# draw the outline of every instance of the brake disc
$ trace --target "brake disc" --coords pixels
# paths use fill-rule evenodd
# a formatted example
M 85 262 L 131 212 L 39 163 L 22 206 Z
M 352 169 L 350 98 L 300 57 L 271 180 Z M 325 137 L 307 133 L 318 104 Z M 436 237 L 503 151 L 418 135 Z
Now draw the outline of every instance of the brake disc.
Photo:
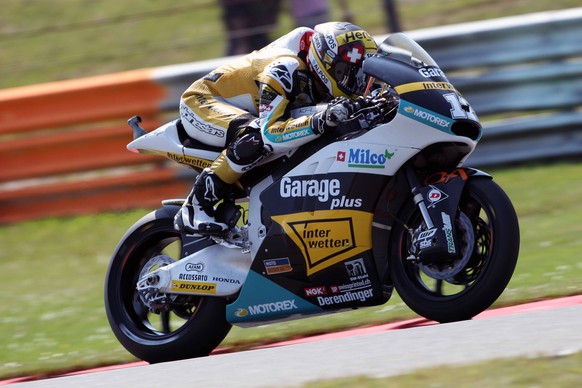
M 457 245 L 461 253 L 461 258 L 456 259 L 441 263 L 419 264 L 420 269 L 427 275 L 435 279 L 450 281 L 456 275 L 462 271 L 470 260 L 475 242 L 475 236 L 472 223 L 468 216 L 461 212 L 456 222 L 457 234 Z
M 169 295 L 158 291 L 159 289 L 154 285 L 157 283 L 155 278 L 151 274 L 159 268 L 166 266 L 175 262 L 175 260 L 169 256 L 165 255 L 159 255 L 152 258 L 145 264 L 140 273 L 136 287 L 142 303 L 151 311 L 156 314 L 162 311 L 167 311 L 170 307 L 170 303 L 176 299 L 176 295 Z

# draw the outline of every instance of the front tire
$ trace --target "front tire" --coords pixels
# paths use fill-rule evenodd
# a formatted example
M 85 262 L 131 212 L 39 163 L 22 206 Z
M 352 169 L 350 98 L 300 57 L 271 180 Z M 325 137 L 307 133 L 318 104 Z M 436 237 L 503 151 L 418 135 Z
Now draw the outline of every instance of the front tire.
M 409 250 L 411 243 L 411 235 L 405 227 L 398 227 L 391 240 L 391 269 L 396 290 L 406 304 L 414 311 L 425 318 L 441 322 L 450 322 L 469 319 L 488 308 L 501 294 L 509 282 L 517 263 L 519 248 L 519 226 L 515 211 L 508 197 L 496 183 L 487 178 L 478 178 L 467 181 L 459 205 L 456 224 L 457 240 L 463 241 L 467 260 L 459 260 L 464 267 L 448 278 L 447 273 L 454 263 L 435 264 L 430 270 L 413 260 L 407 260 Z M 409 203 L 400 214 L 399 219 L 412 230 L 420 226 L 423 220 L 418 209 L 413 203 Z M 445 274 L 440 277 L 435 274 Z
M 105 307 L 110 325 L 116 337 L 129 352 L 140 359 L 153 363 L 205 356 L 215 349 L 226 336 L 231 328 L 225 317 L 226 300 L 222 298 L 179 295 L 174 298 L 168 310 L 154 313 L 142 302 L 136 289 L 136 284 L 144 267 L 158 257 L 162 257 L 166 260 L 180 260 L 182 237 L 173 227 L 173 216 L 179 207 L 171 206 L 148 214 L 139 221 L 125 234 L 113 255 L 107 272 L 105 286 Z

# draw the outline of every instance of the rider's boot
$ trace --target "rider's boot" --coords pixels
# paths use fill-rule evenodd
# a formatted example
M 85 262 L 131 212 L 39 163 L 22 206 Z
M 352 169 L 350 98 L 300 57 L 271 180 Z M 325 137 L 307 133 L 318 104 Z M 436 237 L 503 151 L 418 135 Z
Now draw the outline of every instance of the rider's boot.
M 189 234 L 212 235 L 220 234 L 228 229 L 228 225 L 215 219 L 215 210 L 214 205 L 222 199 L 226 193 L 229 185 L 224 182 L 215 174 L 210 169 L 206 168 L 198 175 L 193 188 L 186 201 L 176 215 L 174 221 L 174 225 L 175 229 Z

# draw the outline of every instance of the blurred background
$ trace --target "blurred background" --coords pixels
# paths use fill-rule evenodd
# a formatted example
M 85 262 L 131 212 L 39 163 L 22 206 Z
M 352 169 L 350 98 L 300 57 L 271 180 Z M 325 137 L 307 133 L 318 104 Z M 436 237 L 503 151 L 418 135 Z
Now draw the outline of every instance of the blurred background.
M 109 79 L 104 75 L 177 64 L 188 64 L 246 52 L 264 45 L 299 25 L 309 25 L 328 20 L 349 20 L 377 36 L 393 31 L 408 31 L 476 21 L 494 24 L 497 18 L 580 7 L 580 0 L 229 0 L 0 0 L 0 253 L 5 301 L 0 306 L 0 378 L 46 374 L 136 360 L 113 337 L 103 309 L 103 282 L 111 253 L 127 228 L 166 198 L 181 197 L 191 186 L 191 177 L 178 182 L 174 162 L 169 173 L 163 158 L 131 154 L 124 149 L 132 134 L 124 122 L 132 115 L 142 113 L 130 103 L 145 98 L 143 90 L 125 85 L 125 100 L 115 100 L 121 93 L 115 84 L 99 94 L 100 103 L 93 104 L 94 95 L 82 92 L 84 86 L 95 87 L 94 78 L 105 85 Z M 528 151 L 527 163 L 511 163 L 488 170 L 508 193 L 517 210 L 522 230 L 521 258 L 512 281 L 496 306 L 582 293 L 582 263 L 580 256 L 582 226 L 581 108 L 581 68 L 579 39 L 571 34 L 568 41 L 577 45 L 577 57 L 568 56 L 568 47 L 561 51 L 560 31 L 546 31 L 537 29 L 536 44 L 527 45 L 515 43 L 533 37 L 527 31 L 518 36 L 490 36 L 486 42 L 456 43 L 454 59 L 468 57 L 471 67 L 460 66 L 458 89 L 484 99 L 476 104 L 494 120 L 509 120 L 509 125 L 486 128 L 484 140 L 478 147 L 496 159 Z M 396 295 L 386 306 L 250 329 L 233 329 L 222 346 L 235 349 L 286 338 L 414 317 Z M 170 104 L 164 112 L 152 111 L 143 124 L 150 129 L 178 113 Z M 91 198 L 101 195 L 99 205 L 120 200 L 145 208 L 110 207 L 105 213 L 91 208 Z M 523 111 L 522 101 L 545 118 L 512 120 Z M 550 163 L 533 150 L 541 144 L 560 158 Z M 481 47 L 503 47 L 502 57 L 483 58 Z M 79 216 L 34 217 L 46 210 L 48 203 L 55 204 L 53 215 L 83 213 Z M 61 93 L 52 81 L 65 81 L 67 93 Z M 523 58 L 533 63 L 525 78 Z M 8 108 L 18 105 L 18 120 Z M 504 141 L 498 144 L 489 140 L 495 134 Z M 446 44 L 438 49 L 446 55 L 450 46 Z M 488 59 L 487 69 L 482 68 L 481 59 Z M 512 111 L 500 112 L 508 102 Z M 100 109 L 89 122 L 83 119 Z M 551 33 L 553 43 L 543 44 Z M 557 134 L 538 139 L 537 134 Z
M 249 51 L 285 33 L 297 25 L 308 25 L 327 20 L 348 20 L 360 25 L 374 35 L 386 33 L 392 30 L 409 30 L 549 10 L 554 10 L 580 6 L 579 0 L 544 0 L 532 2 L 525 0 L 445 0 L 436 2 L 428 0 L 228 0 L 132 0 L 128 1 L 108 0 L 2 0 L 0 19 L 0 88 L 4 88 L 115 72 L 133 69 L 196 61 Z

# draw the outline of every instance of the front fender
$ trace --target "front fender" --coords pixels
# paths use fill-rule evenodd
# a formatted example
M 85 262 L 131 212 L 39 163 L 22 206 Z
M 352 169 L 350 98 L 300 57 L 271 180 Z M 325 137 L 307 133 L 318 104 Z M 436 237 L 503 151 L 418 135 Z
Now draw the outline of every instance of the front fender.
M 423 180 L 422 184 L 426 186 L 429 185 L 446 184 L 456 179 L 460 179 L 464 182 L 471 178 L 476 177 L 486 177 L 491 179 L 492 176 L 480 170 L 474 168 L 468 167 L 460 167 L 450 171 L 440 171 L 432 174 Z

